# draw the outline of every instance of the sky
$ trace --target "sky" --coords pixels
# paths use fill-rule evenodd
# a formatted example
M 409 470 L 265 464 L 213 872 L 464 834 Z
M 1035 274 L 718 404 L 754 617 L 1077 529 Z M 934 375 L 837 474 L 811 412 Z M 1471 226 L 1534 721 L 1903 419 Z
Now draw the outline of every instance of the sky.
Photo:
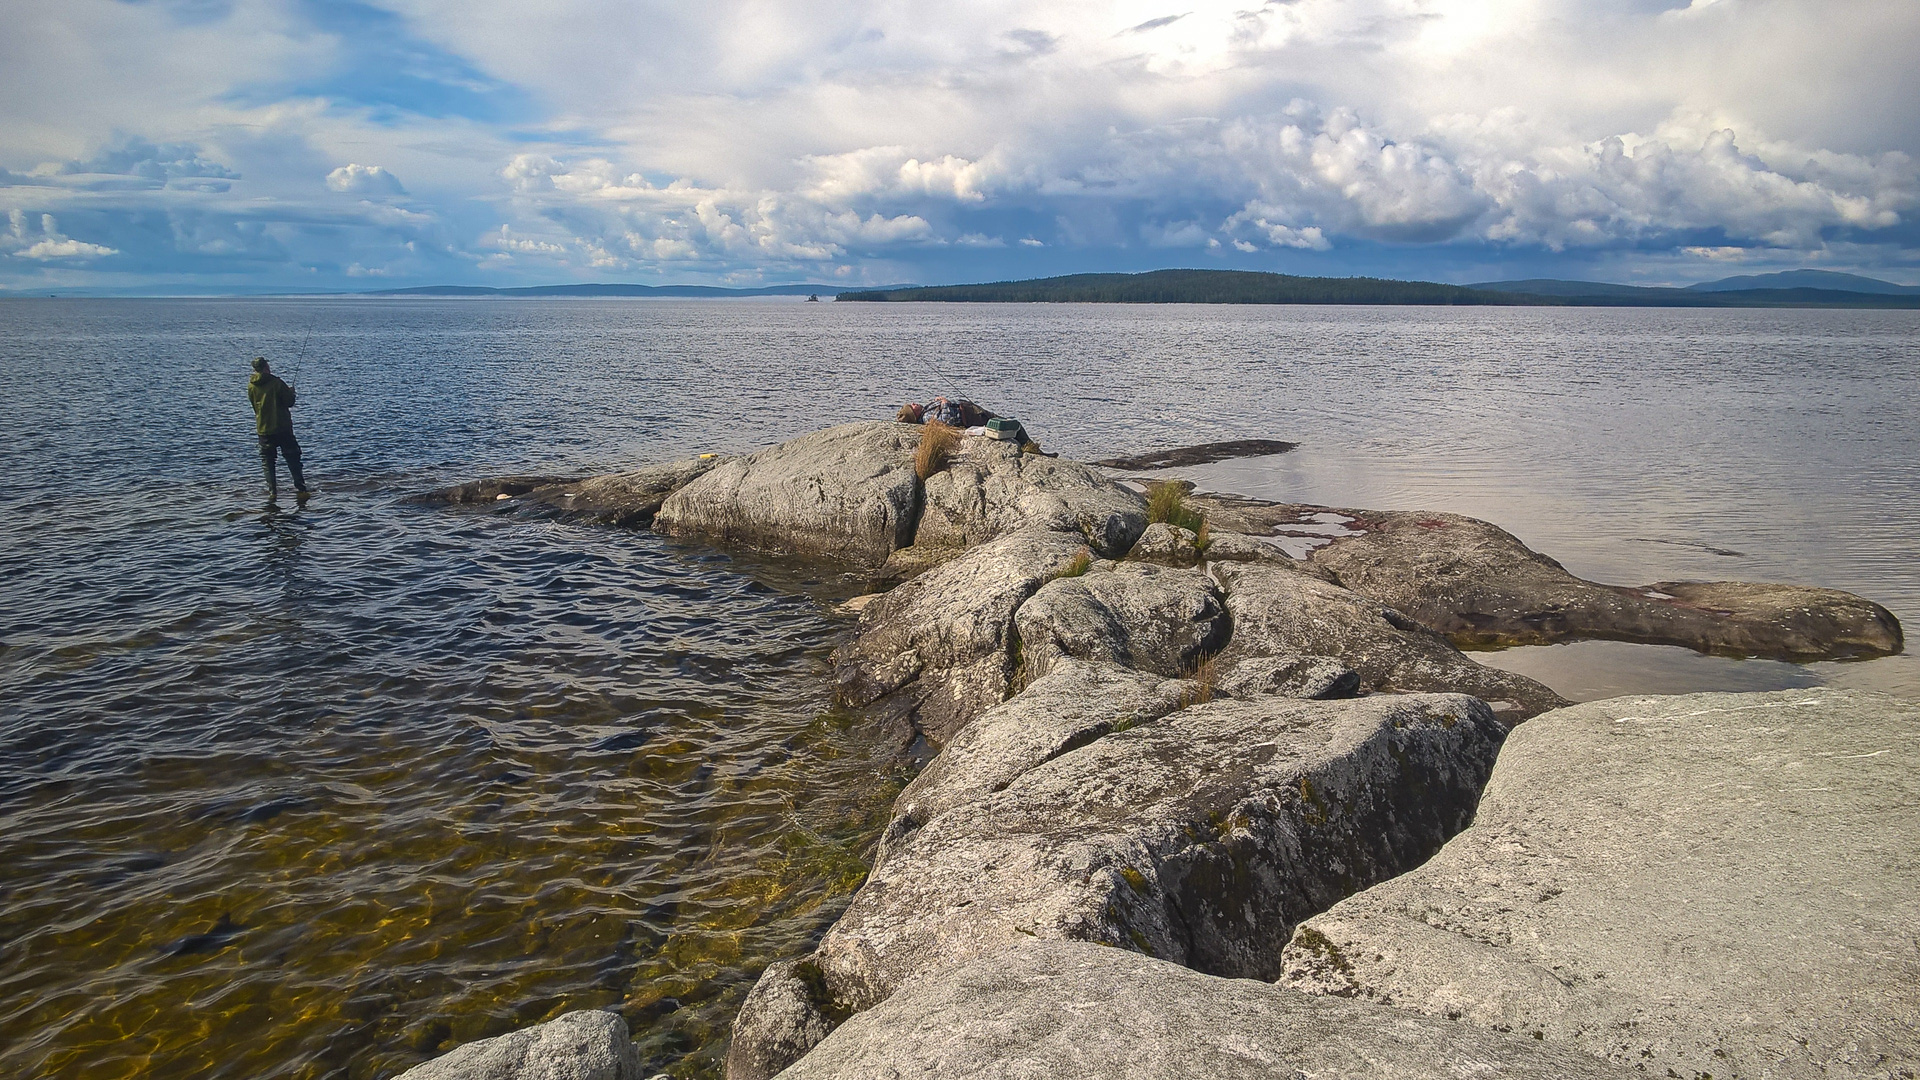
M 0 289 L 8 293 L 354 291 L 421 285 L 947 283 L 1184 266 L 1473 282 L 1544 276 L 1666 285 L 1807 266 L 1920 284 L 1920 2 L 1912 0 L 894 0 L 806 3 L 705 0 L 0 0 Z

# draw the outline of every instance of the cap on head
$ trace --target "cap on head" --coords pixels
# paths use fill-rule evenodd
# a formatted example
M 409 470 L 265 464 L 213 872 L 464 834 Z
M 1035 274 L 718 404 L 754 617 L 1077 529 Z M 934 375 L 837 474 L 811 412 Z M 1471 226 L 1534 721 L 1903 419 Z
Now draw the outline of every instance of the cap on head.
M 256 356 L 252 362 L 252 369 L 257 372 L 264 372 L 268 370 L 268 363 L 265 357 Z
M 917 424 L 922 422 L 924 407 L 916 403 L 910 403 L 902 407 L 896 417 L 896 422 L 904 423 Z

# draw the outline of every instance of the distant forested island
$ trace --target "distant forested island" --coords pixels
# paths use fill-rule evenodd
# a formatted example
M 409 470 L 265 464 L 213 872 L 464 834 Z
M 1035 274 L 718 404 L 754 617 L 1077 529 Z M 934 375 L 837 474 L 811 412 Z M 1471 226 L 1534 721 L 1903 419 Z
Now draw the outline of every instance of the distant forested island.
M 1598 283 L 1540 280 L 1471 286 L 1361 277 L 1308 277 L 1253 271 L 1175 269 L 1131 274 L 1081 274 L 1017 281 L 840 292 L 838 301 L 895 302 L 986 302 L 1421 305 L 1920 308 L 1920 294 L 1865 292 L 1826 288 L 1639 288 Z

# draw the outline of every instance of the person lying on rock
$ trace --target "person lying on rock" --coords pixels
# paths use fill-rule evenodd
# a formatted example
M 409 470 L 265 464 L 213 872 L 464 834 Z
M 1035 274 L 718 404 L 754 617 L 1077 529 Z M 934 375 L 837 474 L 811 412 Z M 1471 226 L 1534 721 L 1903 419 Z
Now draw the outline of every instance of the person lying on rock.
M 896 416 L 896 422 L 913 424 L 932 423 L 942 423 L 962 429 L 981 426 L 998 415 L 968 400 L 937 397 L 923 406 L 914 402 L 903 406 Z

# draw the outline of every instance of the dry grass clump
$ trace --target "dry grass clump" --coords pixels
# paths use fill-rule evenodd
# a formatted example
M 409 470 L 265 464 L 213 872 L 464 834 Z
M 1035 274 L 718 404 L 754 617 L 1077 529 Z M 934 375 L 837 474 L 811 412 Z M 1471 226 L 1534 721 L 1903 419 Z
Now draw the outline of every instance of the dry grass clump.
M 1064 578 L 1070 578 L 1084 575 L 1090 568 L 1093 560 L 1090 550 L 1082 548 L 1069 562 L 1066 567 L 1057 577 Z
M 1191 681 L 1198 685 L 1182 691 L 1181 706 L 1184 708 L 1214 700 L 1216 684 L 1216 665 L 1213 657 L 1211 655 L 1199 660 L 1182 673 L 1182 677 Z
M 915 458 L 916 477 L 924 481 L 947 467 L 960 443 L 962 432 L 957 428 L 938 422 L 925 424 Z
M 1204 515 L 1188 509 L 1184 503 L 1185 489 L 1181 484 L 1173 482 L 1158 482 L 1149 487 L 1147 512 L 1149 523 L 1167 523 L 1199 534 L 1206 524 Z

